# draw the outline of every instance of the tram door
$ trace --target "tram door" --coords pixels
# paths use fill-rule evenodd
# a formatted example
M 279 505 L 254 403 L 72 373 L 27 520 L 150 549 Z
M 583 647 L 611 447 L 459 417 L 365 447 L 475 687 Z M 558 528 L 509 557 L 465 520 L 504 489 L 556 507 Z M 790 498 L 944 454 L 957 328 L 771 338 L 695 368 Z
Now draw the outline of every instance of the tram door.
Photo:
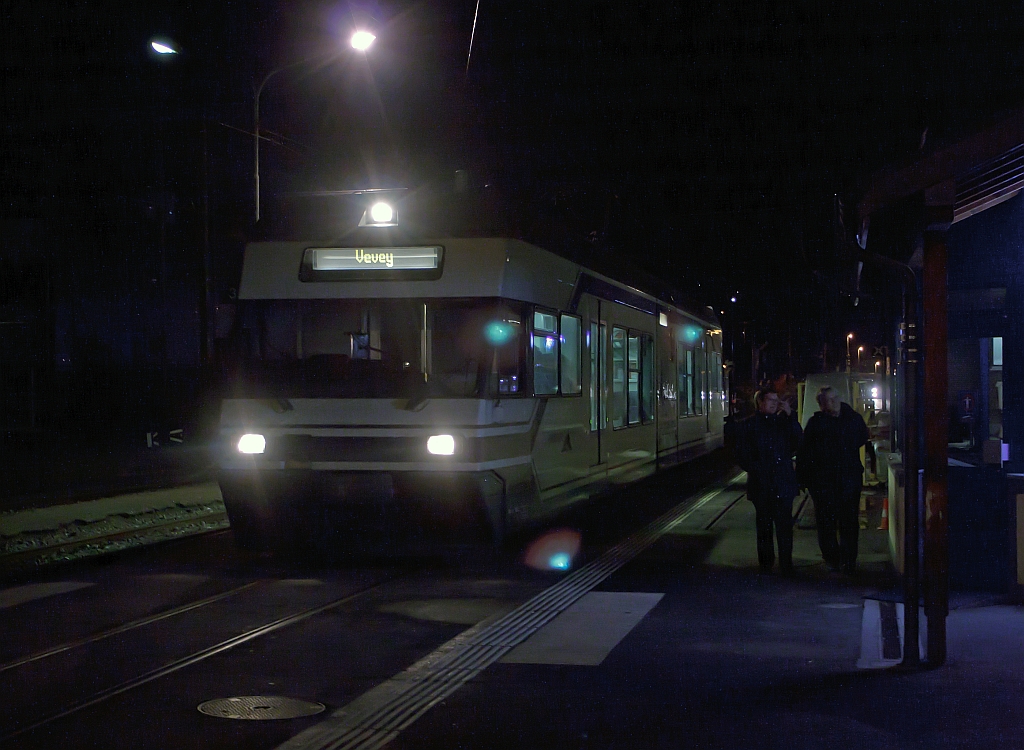
M 586 336 L 588 369 L 586 386 L 589 409 L 589 421 L 588 426 L 593 443 L 591 466 L 595 468 L 600 467 L 607 463 L 607 448 L 604 434 L 609 428 L 607 413 L 608 389 L 608 326 L 602 315 L 602 303 L 600 299 L 585 297 L 583 301 L 588 307 L 588 313 L 586 317 L 588 328 Z
M 533 337 L 535 390 L 540 389 L 536 395 L 545 397 L 542 415 L 533 453 L 533 460 L 540 489 L 571 492 L 574 483 L 586 481 L 599 459 L 600 435 L 591 431 L 589 394 L 593 383 L 589 373 L 593 342 L 589 329 L 592 307 L 597 301 L 584 298 L 574 313 L 538 310 L 535 314 Z M 557 339 L 557 353 L 547 358 L 549 372 L 542 388 L 538 375 L 542 365 L 538 352 L 553 348 Z

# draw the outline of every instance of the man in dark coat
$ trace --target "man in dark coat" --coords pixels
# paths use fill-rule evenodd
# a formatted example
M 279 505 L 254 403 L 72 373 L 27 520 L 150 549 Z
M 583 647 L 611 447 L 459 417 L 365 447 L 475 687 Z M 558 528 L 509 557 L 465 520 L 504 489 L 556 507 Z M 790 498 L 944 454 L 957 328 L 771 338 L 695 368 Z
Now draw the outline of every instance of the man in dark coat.
M 749 419 L 735 426 L 735 450 L 738 463 L 748 472 L 747 493 L 755 508 L 758 558 L 762 572 L 769 572 L 774 564 L 773 526 L 778 546 L 780 571 L 785 574 L 792 574 L 793 522 L 793 500 L 799 490 L 792 459 L 800 443 L 801 428 L 788 402 L 781 402 L 776 392 L 762 388 L 754 396 L 757 413 Z
M 847 404 L 840 401 L 838 393 L 832 387 L 823 387 L 816 397 L 821 410 L 813 415 L 807 425 L 802 446 L 797 457 L 797 470 L 800 482 L 809 488 L 814 503 L 817 532 L 822 558 L 829 567 L 850 574 L 855 572 L 858 547 L 859 505 L 863 476 L 860 449 L 869 439 L 868 429 L 862 417 Z

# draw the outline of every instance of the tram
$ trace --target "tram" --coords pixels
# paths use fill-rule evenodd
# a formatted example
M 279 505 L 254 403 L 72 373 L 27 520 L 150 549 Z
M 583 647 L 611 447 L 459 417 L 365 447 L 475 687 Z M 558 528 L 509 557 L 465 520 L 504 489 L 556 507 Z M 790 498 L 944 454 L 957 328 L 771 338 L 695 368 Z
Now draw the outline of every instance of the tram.
M 562 511 L 570 505 L 722 446 L 726 399 L 721 329 L 712 309 L 682 304 L 624 283 L 524 240 L 489 236 L 423 236 L 376 229 L 396 226 L 395 207 L 375 199 L 342 241 L 260 241 L 246 246 L 230 345 L 235 358 L 220 416 L 219 482 L 237 545 L 249 552 L 303 544 L 302 531 L 375 519 L 382 524 L 400 523 L 426 534 L 439 528 L 478 528 L 499 541 L 514 529 Z

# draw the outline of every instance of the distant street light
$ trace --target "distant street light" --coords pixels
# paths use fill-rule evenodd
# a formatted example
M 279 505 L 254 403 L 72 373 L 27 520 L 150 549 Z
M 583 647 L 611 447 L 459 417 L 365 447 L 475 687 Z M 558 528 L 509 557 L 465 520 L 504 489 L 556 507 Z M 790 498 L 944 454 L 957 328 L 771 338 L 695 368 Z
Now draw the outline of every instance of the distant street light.
M 351 38 L 351 46 L 358 51 L 366 51 L 372 44 L 376 38 L 373 34 L 367 31 L 361 30 L 354 33 Z
M 860 371 L 860 367 L 861 355 L 864 350 L 864 346 L 859 346 L 857 352 L 857 361 L 856 365 L 858 373 Z
M 847 347 L 846 368 L 847 372 L 850 372 L 851 366 L 851 343 L 853 336 L 853 332 L 847 334 L 846 341 Z
M 255 89 L 254 98 L 254 186 L 255 220 L 260 221 L 260 187 L 259 164 L 260 126 L 259 102 L 263 89 L 271 78 L 282 71 L 307 64 L 319 58 L 307 58 L 278 67 L 266 75 Z M 354 32 L 349 42 L 353 48 L 364 53 L 372 44 L 376 37 L 368 31 L 362 30 Z
M 166 43 L 157 40 L 153 40 L 150 45 L 154 51 L 159 54 L 178 54 L 178 50 Z

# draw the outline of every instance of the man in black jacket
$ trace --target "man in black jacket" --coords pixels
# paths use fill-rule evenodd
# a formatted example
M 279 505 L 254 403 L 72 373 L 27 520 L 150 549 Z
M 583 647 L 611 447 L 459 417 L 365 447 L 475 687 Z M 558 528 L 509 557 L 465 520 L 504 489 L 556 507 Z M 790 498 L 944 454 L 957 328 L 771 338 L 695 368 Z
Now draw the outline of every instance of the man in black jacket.
M 822 557 L 830 569 L 840 569 L 849 575 L 855 572 L 858 547 L 858 520 L 863 468 L 860 458 L 860 449 L 868 440 L 868 430 L 863 418 L 847 404 L 840 401 L 838 393 L 827 385 L 816 396 L 821 410 L 813 415 L 807 425 L 802 446 L 797 456 L 797 472 L 801 483 L 809 488 L 814 504 L 818 539 Z
M 788 402 L 781 402 L 776 393 L 763 388 L 756 393 L 754 398 L 757 414 L 735 426 L 735 450 L 738 463 L 748 472 L 747 493 L 755 507 L 758 559 L 762 572 L 769 572 L 774 564 L 773 525 L 778 545 L 780 571 L 787 575 L 792 573 L 793 523 L 792 510 L 793 500 L 799 490 L 792 459 L 800 443 L 801 428 Z

